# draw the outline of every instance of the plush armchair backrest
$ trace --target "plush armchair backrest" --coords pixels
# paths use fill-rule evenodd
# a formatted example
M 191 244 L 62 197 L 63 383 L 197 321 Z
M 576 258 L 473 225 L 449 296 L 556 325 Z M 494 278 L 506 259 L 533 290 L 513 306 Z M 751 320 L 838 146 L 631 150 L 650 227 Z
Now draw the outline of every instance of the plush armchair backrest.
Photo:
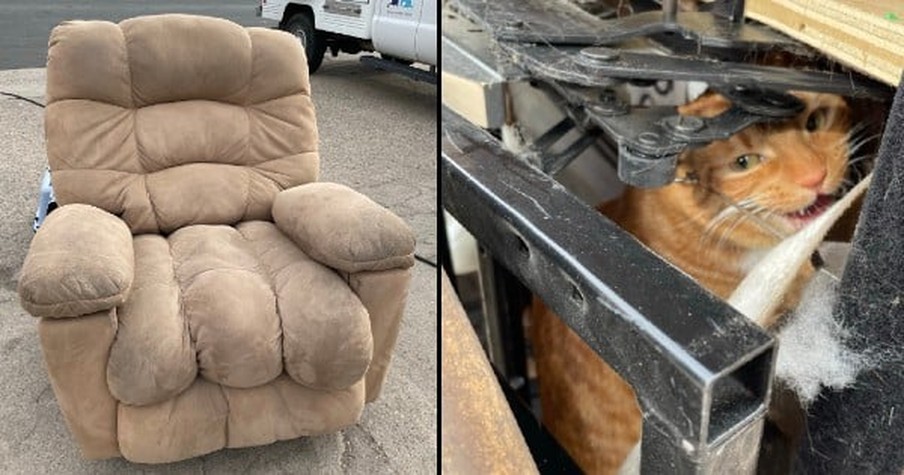
M 87 203 L 122 217 L 133 233 L 168 233 L 188 224 L 233 224 L 241 221 L 270 218 L 273 199 L 280 190 L 318 179 L 317 131 L 304 52 L 296 38 L 286 33 L 263 28 L 244 28 L 220 19 L 179 15 L 164 15 L 126 20 L 118 24 L 98 21 L 71 21 L 56 27 L 51 34 L 47 70 L 46 144 L 56 198 L 60 204 Z

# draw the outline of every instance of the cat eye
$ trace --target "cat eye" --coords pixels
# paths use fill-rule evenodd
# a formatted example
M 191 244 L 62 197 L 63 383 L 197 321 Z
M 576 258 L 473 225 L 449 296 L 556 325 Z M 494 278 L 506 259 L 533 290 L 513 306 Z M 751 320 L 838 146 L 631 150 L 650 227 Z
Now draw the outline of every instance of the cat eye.
M 812 132 L 821 129 L 825 126 L 826 120 L 826 111 L 823 109 L 817 109 L 810 114 L 807 119 L 806 126 L 807 131 Z
M 738 157 L 732 162 L 730 166 L 732 170 L 739 171 L 745 171 L 750 169 L 758 165 L 763 162 L 764 158 L 760 155 L 756 154 L 746 154 Z

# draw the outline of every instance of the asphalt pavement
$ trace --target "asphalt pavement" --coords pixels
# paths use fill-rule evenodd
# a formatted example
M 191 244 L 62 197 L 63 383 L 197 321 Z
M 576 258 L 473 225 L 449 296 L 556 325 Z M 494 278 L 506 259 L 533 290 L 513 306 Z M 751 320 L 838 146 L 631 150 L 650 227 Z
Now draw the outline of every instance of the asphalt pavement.
M 437 469 L 437 270 L 422 262 L 417 262 L 396 353 L 380 400 L 367 406 L 360 423 L 337 434 L 288 441 L 255 448 L 226 450 L 171 465 L 135 465 L 122 460 L 83 461 L 65 426 L 44 370 L 34 319 L 20 308 L 15 290 L 17 274 L 33 234 L 30 228 L 37 202 L 39 181 L 46 162 L 43 140 L 43 109 L 26 101 L 0 95 L 0 331 L 0 473 L 346 473 L 435 473 Z M 359 190 L 403 217 L 417 234 L 417 254 L 436 263 L 436 87 L 365 68 L 353 55 L 327 59 L 312 79 L 313 98 L 317 108 L 321 143 L 321 180 L 339 182 Z M 49 24 L 65 17 L 122 19 L 139 10 L 190 11 L 190 6 L 166 10 L 166 3 L 122 2 L 106 16 L 71 5 L 61 2 L 32 2 L 30 11 L 0 2 L 0 69 L 31 67 L 35 69 L 0 70 L 0 92 L 17 94 L 44 103 L 44 63 L 48 27 L 26 34 L 43 37 L 39 54 L 30 41 L 9 42 L 9 26 L 17 22 L 16 15 L 32 15 Z M 221 8 L 239 10 L 255 6 L 216 2 Z M 257 20 L 251 15 L 244 24 Z
M 14 0 L 0 0 L 0 70 L 42 67 L 46 64 L 47 41 L 52 28 L 62 21 L 75 19 L 86 20 L 106 20 L 116 22 L 139 15 L 170 13 L 184 13 L 222 17 L 245 26 L 275 26 L 275 22 L 255 17 L 256 0 L 234 1 L 185 1 L 163 0 L 150 1 L 142 0 L 93 0 L 85 1 L 63 0 L 34 0 L 26 2 Z

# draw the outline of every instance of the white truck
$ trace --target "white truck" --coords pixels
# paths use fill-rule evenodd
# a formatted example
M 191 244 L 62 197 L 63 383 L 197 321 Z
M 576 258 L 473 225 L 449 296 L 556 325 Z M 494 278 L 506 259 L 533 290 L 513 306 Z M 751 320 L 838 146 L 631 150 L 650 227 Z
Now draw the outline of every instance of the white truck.
M 364 56 L 362 60 L 375 67 L 408 75 L 417 79 L 436 83 L 437 35 L 437 0 L 261 0 L 257 11 L 262 18 L 278 21 L 280 29 L 291 33 L 298 37 L 305 49 L 310 72 L 317 71 L 327 50 L 335 57 L 340 52 L 356 54 L 366 50 L 379 53 L 380 57 Z M 428 69 L 413 67 L 413 62 L 428 65 Z

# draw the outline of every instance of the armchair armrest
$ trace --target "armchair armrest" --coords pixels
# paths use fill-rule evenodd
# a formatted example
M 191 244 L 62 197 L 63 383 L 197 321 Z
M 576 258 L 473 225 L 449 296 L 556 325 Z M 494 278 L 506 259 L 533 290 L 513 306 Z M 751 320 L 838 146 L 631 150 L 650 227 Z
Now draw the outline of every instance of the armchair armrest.
M 317 182 L 299 186 L 280 192 L 275 199 L 272 210 L 273 219 L 277 227 L 288 236 L 310 257 L 335 269 L 346 272 L 374 271 L 409 267 L 414 264 L 415 238 L 410 228 L 402 219 L 363 195 L 347 187 L 332 183 Z
M 110 309 L 124 302 L 131 287 L 134 271 L 134 258 L 131 232 L 125 223 L 117 217 L 96 207 L 80 204 L 70 204 L 59 208 L 52 213 L 35 235 L 25 259 L 18 284 L 18 291 L 22 307 L 36 317 L 70 317 L 90 314 Z

